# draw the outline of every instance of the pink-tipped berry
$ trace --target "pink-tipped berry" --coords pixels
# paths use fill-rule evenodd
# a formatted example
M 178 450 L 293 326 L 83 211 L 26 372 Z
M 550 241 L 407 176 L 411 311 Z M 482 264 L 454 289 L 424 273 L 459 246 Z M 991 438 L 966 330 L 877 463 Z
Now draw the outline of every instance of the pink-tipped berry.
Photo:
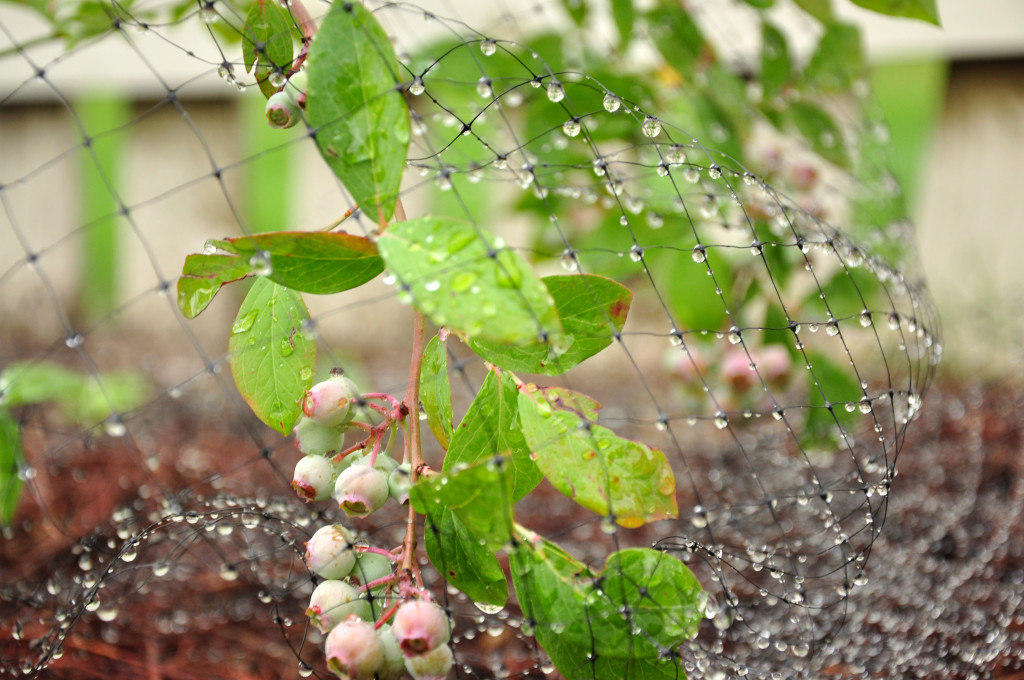
M 287 93 L 295 104 L 301 109 L 305 110 L 306 106 L 307 77 L 305 71 L 299 71 L 292 75 L 285 84 L 283 88 L 283 92 Z
M 424 655 L 447 642 L 450 637 L 449 620 L 444 611 L 435 604 L 424 600 L 408 600 L 398 608 L 392 621 L 392 630 L 404 654 L 408 657 Z
M 336 481 L 344 466 L 328 458 L 316 455 L 307 455 L 298 461 L 294 470 L 291 486 L 301 498 L 308 502 L 326 500 L 332 496 Z
M 389 497 L 389 488 L 386 474 L 378 468 L 359 464 L 355 464 L 342 471 L 337 480 L 334 491 L 334 497 L 341 507 L 349 516 L 364 517 L 381 507 Z
M 362 621 L 350 620 L 341 623 L 330 631 L 327 637 L 325 648 L 328 668 L 340 677 L 350 680 L 371 680 L 381 669 L 385 660 L 385 648 L 372 624 Z
M 324 426 L 333 427 L 340 427 L 347 424 L 354 415 L 354 407 L 358 402 L 360 394 L 356 385 L 344 375 L 331 375 L 328 379 L 314 385 L 305 394 L 301 403 L 302 410 L 305 416 Z
M 339 580 L 327 580 L 320 583 L 313 591 L 306 613 L 312 624 L 322 632 L 326 633 L 352 617 L 362 620 L 370 620 L 372 616 L 371 608 L 365 594 L 361 593 L 347 582 Z
M 292 127 L 300 121 L 302 116 L 301 111 L 289 95 L 283 92 L 277 92 L 269 98 L 266 105 L 265 112 L 269 124 L 272 128 L 279 129 L 284 129 Z
M 315 533 L 306 544 L 306 562 L 309 569 L 325 579 L 343 579 L 351 574 L 357 562 L 357 554 L 354 548 L 354 538 L 351 532 L 345 527 L 339 524 L 324 526 Z
M 442 644 L 429 652 L 420 656 L 406 657 L 404 663 L 410 675 L 416 680 L 443 680 L 453 666 L 454 658 L 451 648 L 446 644 Z

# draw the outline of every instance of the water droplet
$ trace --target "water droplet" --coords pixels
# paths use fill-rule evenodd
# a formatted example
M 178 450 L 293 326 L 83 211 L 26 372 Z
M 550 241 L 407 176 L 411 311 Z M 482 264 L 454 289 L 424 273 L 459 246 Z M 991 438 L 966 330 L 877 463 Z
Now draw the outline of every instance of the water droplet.
M 477 94 L 482 98 L 487 99 L 491 99 L 493 96 L 493 91 L 491 81 L 487 76 L 482 76 L 478 81 L 476 87 Z
M 110 607 L 106 608 L 100 609 L 97 612 L 97 617 L 104 622 L 109 622 L 113 621 L 117 618 L 118 612 L 117 607 Z
M 169 573 L 170 567 L 168 563 L 163 561 L 159 561 L 153 565 L 153 572 L 154 576 L 159 577 L 163 577 Z
M 888 325 L 891 330 L 898 330 L 900 327 L 900 320 L 898 314 L 892 313 L 889 317 L 888 321 Z
M 218 67 L 218 76 L 227 83 L 234 83 L 235 78 L 231 64 L 225 63 Z M 212 252 L 208 252 L 207 254 L 211 254 L 217 249 L 213 248 Z M 207 249 L 212 246 L 207 245 Z
M 665 158 L 668 163 L 673 164 L 683 164 L 686 160 L 685 151 L 685 147 L 678 145 L 672 145 L 667 152 Z
M 442 171 L 435 178 L 435 184 L 440 191 L 449 191 L 454 187 L 449 173 Z
M 425 283 L 424 286 L 425 290 L 429 292 L 437 292 L 440 288 L 440 282 L 437 280 L 433 280 Z
M 127 563 L 133 562 L 137 557 L 138 554 L 136 546 L 134 544 L 127 548 L 121 553 L 120 558 L 123 561 Z
M 270 255 L 267 251 L 257 251 L 249 258 L 249 266 L 254 274 L 261 276 L 269 276 L 273 271 Z
M 683 176 L 686 181 L 692 184 L 699 182 L 700 178 L 700 172 L 698 168 L 693 166 L 688 166 L 684 171 Z
M 574 137 L 578 136 L 581 130 L 581 125 L 578 119 L 573 118 L 565 122 L 562 127 L 562 130 L 565 135 L 569 137 Z
M 708 167 L 708 176 L 712 179 L 716 180 L 722 177 L 722 173 L 721 168 L 717 164 L 713 164 Z
M 741 341 L 741 333 L 736 327 L 732 327 L 727 335 L 728 341 L 732 344 L 739 344 Z
M 560 264 L 563 270 L 570 272 L 578 271 L 579 265 L 578 261 L 576 258 L 574 251 L 567 251 L 564 252 L 560 258 Z
M 226 564 L 221 570 L 219 576 L 226 581 L 234 581 L 238 579 L 239 575 L 237 567 L 231 564 Z
M 127 428 L 119 416 L 115 414 L 112 414 L 104 420 L 104 429 L 108 436 L 118 438 L 125 436 L 127 432 Z
M 93 612 L 97 611 L 100 607 L 101 603 L 100 599 L 94 593 L 86 604 L 84 608 L 88 611 Z
M 220 16 L 215 7 L 213 2 L 208 2 L 201 7 L 198 13 L 200 20 L 207 24 L 211 24 L 219 20 Z
M 548 86 L 546 91 L 548 99 L 552 102 L 557 103 L 563 100 L 565 96 L 565 92 L 563 86 L 557 80 L 553 80 Z
M 79 333 L 73 333 L 68 335 L 65 339 L 65 344 L 68 348 L 73 349 L 81 347 L 84 342 L 84 336 Z
M 600 177 L 606 175 L 607 162 L 602 158 L 598 158 L 593 161 L 593 170 L 594 174 Z
M 601 519 L 600 524 L 600 530 L 604 533 L 610 535 L 616 533 L 616 528 L 615 524 L 614 519 L 606 516 Z
M 611 113 L 613 113 L 620 109 L 621 103 L 618 97 L 608 92 L 603 99 L 603 105 L 605 110 Z
M 300 661 L 298 665 L 298 675 L 303 678 L 309 678 L 313 673 L 313 667 L 309 664 L 304 661 Z
M 485 614 L 493 615 L 503 610 L 504 606 L 502 605 L 498 605 L 482 602 L 473 602 L 475 607 Z
M 651 116 L 647 116 L 642 125 L 642 131 L 644 135 L 650 138 L 657 137 L 660 133 L 662 128 L 661 123 L 658 119 Z
M 647 222 L 648 226 L 652 229 L 660 229 L 664 224 L 664 220 L 662 216 L 658 213 L 654 212 L 649 212 L 647 215 Z
M 496 41 L 489 39 L 484 39 L 479 43 L 480 51 L 486 56 L 491 56 L 495 53 L 497 48 Z
M 839 332 L 838 323 L 834 322 L 830 322 L 826 324 L 826 335 L 835 337 Z
M 236 319 L 231 329 L 231 334 L 233 335 L 247 332 L 252 328 L 258 316 L 258 310 L 251 310 L 244 315 Z
M 268 80 L 271 86 L 275 88 L 280 88 L 284 86 L 287 81 L 285 74 L 282 71 L 276 70 L 270 73 Z
M 701 505 L 694 506 L 693 514 L 691 517 L 691 522 L 694 527 L 699 528 L 704 528 L 707 526 L 708 522 L 707 514 L 705 508 Z
M 638 246 L 639 245 L 634 245 L 629 252 L 629 258 L 634 262 L 640 262 L 643 258 L 643 249 Z
M 703 246 L 697 245 L 699 246 L 695 246 L 692 252 L 692 258 L 694 262 L 699 263 L 705 262 L 706 258 L 706 252 Z
M 669 167 L 666 163 L 662 162 L 656 166 L 656 170 L 657 174 L 661 177 L 666 177 L 670 174 Z
M 715 415 L 714 422 L 716 429 L 723 429 L 727 427 L 729 423 L 727 415 L 721 412 L 720 412 Z
M 425 86 L 421 78 L 417 76 L 413 79 L 408 88 L 408 92 L 413 95 L 416 96 L 422 95 L 425 90 Z

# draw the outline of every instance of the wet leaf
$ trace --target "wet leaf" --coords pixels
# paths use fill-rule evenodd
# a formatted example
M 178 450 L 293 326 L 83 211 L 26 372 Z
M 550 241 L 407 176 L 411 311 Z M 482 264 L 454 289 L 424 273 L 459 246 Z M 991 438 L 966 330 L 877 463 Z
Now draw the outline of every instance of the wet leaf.
M 887 15 L 921 20 L 939 26 L 941 25 L 935 0 L 851 0 L 855 5 Z
M 859 30 L 855 25 L 838 22 L 827 23 L 825 30 L 811 59 L 804 70 L 803 77 L 804 82 L 814 87 L 827 92 L 837 92 L 849 89 L 855 80 L 863 76 L 865 72 Z
M 611 8 L 612 16 L 619 34 L 619 50 L 623 50 L 627 49 L 631 40 L 633 31 L 635 14 L 633 4 L 633 0 L 611 0 Z
M 556 545 L 539 537 L 529 537 L 510 552 L 511 576 L 525 618 L 532 622 L 535 637 L 554 662 L 560 673 L 571 680 L 581 680 L 633 678 L 676 680 L 686 677 L 677 660 L 662 659 L 662 650 L 675 648 L 693 637 L 702 618 L 701 586 L 689 569 L 675 558 L 651 549 L 627 549 L 610 555 L 602 572 L 595 574 Z
M 446 506 L 435 504 L 433 508 L 428 507 L 424 534 L 426 551 L 432 565 L 442 574 L 446 581 L 457 588 L 474 601 L 503 606 L 508 600 L 508 587 L 504 572 L 493 551 L 480 544 Z
M 383 269 L 383 262 L 377 253 L 376 246 L 366 238 L 343 233 L 294 231 L 290 232 L 273 232 L 208 242 L 208 245 L 223 250 L 228 254 L 194 254 L 187 257 L 178 286 L 178 306 L 187 318 L 193 318 L 205 309 L 224 285 L 256 273 L 297 291 L 315 294 L 331 294 L 357 287 L 377 276 Z
M 790 82 L 792 75 L 787 43 L 784 35 L 775 26 L 764 20 L 762 27 L 761 78 L 764 101 L 768 102 L 780 93 L 785 85 Z
M 619 437 L 609 428 L 598 425 L 561 399 L 556 399 L 538 390 L 523 390 L 519 396 L 520 421 L 525 438 L 536 458 L 536 464 L 555 488 L 581 505 L 598 513 L 614 515 L 616 522 L 625 527 L 636 527 L 648 522 L 678 516 L 675 479 L 667 459 L 660 450 L 651 448 L 640 442 Z
M 447 345 L 436 334 L 424 348 L 420 380 L 420 399 L 427 418 L 427 424 L 443 448 L 448 450 L 453 434 L 453 419 L 450 384 L 447 369 Z
M 23 457 L 19 424 L 11 415 L 6 408 L 0 408 L 0 525 L 6 527 L 10 526 L 15 516 L 23 489 L 23 482 L 19 474 Z
M 678 3 L 667 0 L 661 0 L 658 6 L 646 14 L 650 29 L 650 33 L 656 47 L 668 64 L 679 73 L 688 74 L 693 72 L 699 60 L 706 57 L 713 57 L 710 45 L 706 42 L 697 25 L 687 11 L 681 8 Z
M 261 91 L 268 98 L 278 89 L 269 82 L 269 76 L 274 70 L 284 74 L 290 67 L 293 59 L 292 22 L 287 10 L 276 0 L 255 0 L 250 7 L 243 30 L 243 62 L 247 72 L 254 72 Z
M 612 343 L 614 335 L 623 329 L 632 300 L 632 293 L 628 288 L 610 279 L 595 275 L 573 274 L 546 277 L 542 279 L 556 305 L 569 345 L 565 353 L 553 356 L 544 345 L 511 346 L 485 341 L 470 341 L 471 348 L 484 359 L 512 371 L 557 375 L 566 371 L 599 352 Z
M 498 239 L 479 230 L 472 224 L 448 218 L 425 217 L 395 224 L 380 236 L 378 247 L 388 269 L 408 291 L 400 291 L 399 295 L 408 294 L 416 306 L 434 323 L 459 332 L 467 338 L 511 345 L 532 345 L 544 347 L 556 354 L 565 350 L 566 340 L 554 301 L 544 284 L 524 259 Z
M 512 469 L 506 456 L 494 456 L 467 466 L 463 465 L 425 478 L 420 478 L 410 491 L 410 501 L 417 512 L 432 514 L 438 519 L 438 508 L 447 508 L 464 527 L 473 540 L 492 551 L 504 548 L 511 538 L 513 525 L 512 496 Z
M 325 160 L 348 190 L 363 213 L 380 224 L 385 224 L 392 216 L 405 163 L 410 132 L 408 108 L 397 86 L 401 79 L 393 49 L 388 37 L 369 11 L 358 3 L 336 2 L 322 24 L 309 50 L 307 104 L 308 123 L 316 130 L 316 142 Z
M 260 276 L 255 282 L 242 304 L 232 329 L 229 345 L 231 370 L 238 390 L 260 420 L 283 434 L 288 435 L 301 413 L 300 402 L 305 391 L 311 386 L 315 368 L 315 342 L 302 332 L 303 323 L 310 318 L 300 294 Z
M 460 466 L 499 456 L 507 457 L 511 472 L 513 501 L 519 501 L 540 482 L 543 476 L 530 456 L 530 449 L 523 436 L 518 420 L 518 389 L 511 375 L 500 371 L 490 371 L 455 433 L 443 465 L 443 470 L 453 470 Z
M 815 152 L 828 161 L 846 169 L 850 163 L 842 131 L 831 116 L 822 109 L 805 101 L 790 102 L 783 115 L 789 119 Z

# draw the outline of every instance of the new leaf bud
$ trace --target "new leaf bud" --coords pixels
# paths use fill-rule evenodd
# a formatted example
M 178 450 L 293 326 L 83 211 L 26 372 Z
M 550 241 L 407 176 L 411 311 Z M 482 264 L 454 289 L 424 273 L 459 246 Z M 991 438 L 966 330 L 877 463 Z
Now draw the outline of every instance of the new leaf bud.
M 325 579 L 342 579 L 352 573 L 357 561 L 357 554 L 354 548 L 354 542 L 352 533 L 340 523 L 323 527 L 316 531 L 306 544 L 306 562 L 309 569 Z

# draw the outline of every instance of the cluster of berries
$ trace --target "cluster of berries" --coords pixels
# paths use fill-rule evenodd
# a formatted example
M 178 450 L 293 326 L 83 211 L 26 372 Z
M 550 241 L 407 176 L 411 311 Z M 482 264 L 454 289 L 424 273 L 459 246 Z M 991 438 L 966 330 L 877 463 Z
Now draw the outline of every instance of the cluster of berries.
M 303 414 L 294 429 L 296 447 L 306 455 L 296 464 L 291 485 L 306 502 L 326 500 L 333 497 L 349 516 L 363 517 L 377 510 L 391 497 L 403 504 L 407 502 L 411 481 L 409 464 L 401 465 L 379 447 L 384 430 L 359 423 L 369 430 L 375 444 L 370 452 L 362 455 L 347 455 L 343 448 L 344 437 L 363 401 L 357 387 L 351 380 L 339 373 L 332 373 L 329 379 L 315 385 L 305 393 L 302 403 Z
M 403 596 L 399 580 L 394 573 L 391 554 L 356 544 L 350 531 L 341 524 L 325 526 L 317 531 L 306 544 L 306 559 L 308 568 L 325 579 L 313 591 L 307 612 L 312 624 L 327 635 L 325 646 L 328 667 L 340 677 L 349 680 L 396 680 L 409 674 L 416 680 L 441 680 L 453 666 L 453 654 L 448 642 L 450 638 L 450 621 L 443 609 L 429 601 L 417 588 Z

